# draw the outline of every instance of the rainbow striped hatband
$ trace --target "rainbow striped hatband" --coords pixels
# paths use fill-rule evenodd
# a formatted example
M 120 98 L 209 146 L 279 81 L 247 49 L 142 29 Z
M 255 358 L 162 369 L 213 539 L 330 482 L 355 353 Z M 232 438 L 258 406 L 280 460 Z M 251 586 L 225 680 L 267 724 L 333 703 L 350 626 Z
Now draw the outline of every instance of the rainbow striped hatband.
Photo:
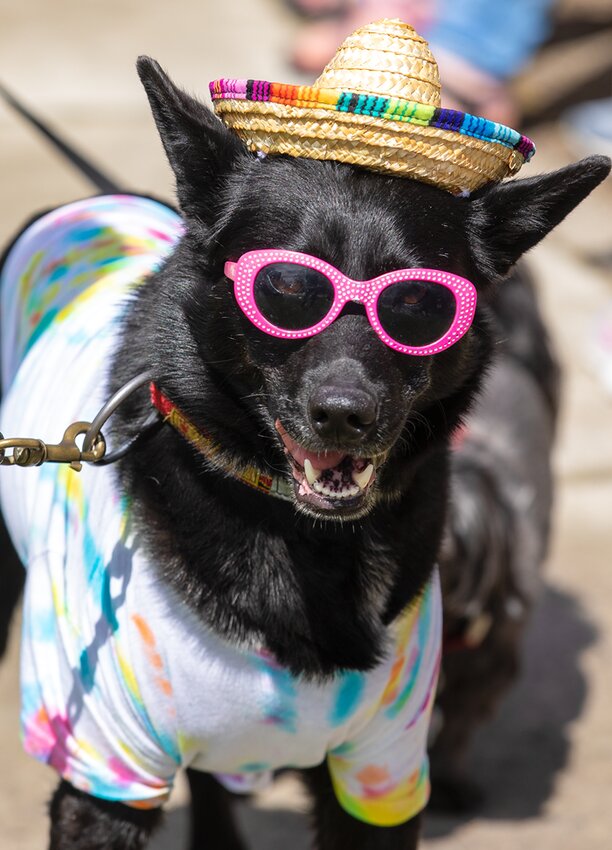
M 243 80 L 224 78 L 210 82 L 210 93 L 213 101 L 230 100 L 245 100 L 257 102 L 267 102 L 306 109 L 316 108 L 355 114 L 431 127 L 502 145 L 521 154 L 525 162 L 529 161 L 535 152 L 535 146 L 531 139 L 506 126 L 490 120 L 457 110 L 433 106 L 397 98 L 338 91 L 310 86 L 303 86 L 254 80 Z

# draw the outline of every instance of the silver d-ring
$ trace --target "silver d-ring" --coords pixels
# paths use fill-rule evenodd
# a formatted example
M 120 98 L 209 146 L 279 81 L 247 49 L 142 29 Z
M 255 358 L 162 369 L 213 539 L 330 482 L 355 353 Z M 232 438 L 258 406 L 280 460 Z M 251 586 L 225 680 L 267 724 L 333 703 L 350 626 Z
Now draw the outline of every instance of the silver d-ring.
M 116 410 L 131 394 L 142 386 L 151 382 L 153 378 L 152 372 L 147 371 L 133 378 L 118 390 L 114 394 L 104 405 L 95 417 L 86 433 L 83 441 L 82 450 L 84 453 L 90 451 L 95 443 L 102 428 L 110 417 Z

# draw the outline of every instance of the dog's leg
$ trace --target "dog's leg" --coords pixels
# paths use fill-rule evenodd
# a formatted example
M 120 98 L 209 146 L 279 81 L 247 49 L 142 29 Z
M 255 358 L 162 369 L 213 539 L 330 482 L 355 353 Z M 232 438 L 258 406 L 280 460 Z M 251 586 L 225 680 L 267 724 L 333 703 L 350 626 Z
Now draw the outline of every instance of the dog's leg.
M 237 830 L 231 808 L 231 795 L 212 775 L 197 770 L 187 769 L 187 775 L 191 792 L 191 827 L 190 850 L 244 850 L 245 846 Z
M 150 835 L 160 822 L 162 814 L 160 809 L 140 810 L 119 803 L 100 800 L 75 789 L 65 781 L 61 781 L 52 798 L 50 806 L 51 830 L 49 850 L 143 850 Z
M 481 646 L 448 654 L 443 661 L 443 688 L 437 699 L 437 705 L 441 712 L 442 725 L 430 750 L 432 785 L 431 808 L 459 814 L 472 812 L 484 802 L 485 792 L 467 773 L 465 762 L 468 748 L 474 731 L 494 714 L 501 698 L 517 678 L 520 665 L 520 648 L 524 623 L 505 617 L 501 611 L 496 611 L 493 626 Z
M 403 824 L 393 827 L 380 827 L 369 825 L 350 816 L 337 802 L 326 763 L 302 773 L 314 797 L 314 817 L 316 837 L 315 850 L 384 850 L 416 850 L 419 841 L 421 817 L 417 816 Z
M 458 717 L 451 708 L 449 714 L 442 713 L 442 727 L 430 752 L 432 791 L 430 802 L 430 809 L 458 815 L 471 814 L 481 807 L 485 799 L 484 789 L 469 775 L 465 763 L 466 752 L 473 733 L 478 727 L 481 720 L 481 716 L 467 715 L 461 713 Z
M 25 578 L 25 572 L 13 547 L 2 517 L 0 516 L 0 640 L 0 659 L 4 655 L 12 616 L 22 590 Z

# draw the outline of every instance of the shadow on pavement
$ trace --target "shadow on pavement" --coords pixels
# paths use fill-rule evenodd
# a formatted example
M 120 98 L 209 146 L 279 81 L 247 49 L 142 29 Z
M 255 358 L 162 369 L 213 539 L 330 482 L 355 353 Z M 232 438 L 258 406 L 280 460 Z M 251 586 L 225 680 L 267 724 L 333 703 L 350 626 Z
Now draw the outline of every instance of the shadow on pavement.
M 486 801 L 483 807 L 471 817 L 456 818 L 435 813 L 427 814 L 425 834 L 428 838 L 446 836 L 467 820 L 521 820 L 538 816 L 553 791 L 557 776 L 567 763 L 570 749 L 568 727 L 582 712 L 587 692 L 586 680 L 581 668 L 581 655 L 597 640 L 597 632 L 573 597 L 557 589 L 547 587 L 536 609 L 526 640 L 523 656 L 523 672 L 517 685 L 509 694 L 496 718 L 476 736 L 470 760 L 470 774 L 486 790 Z

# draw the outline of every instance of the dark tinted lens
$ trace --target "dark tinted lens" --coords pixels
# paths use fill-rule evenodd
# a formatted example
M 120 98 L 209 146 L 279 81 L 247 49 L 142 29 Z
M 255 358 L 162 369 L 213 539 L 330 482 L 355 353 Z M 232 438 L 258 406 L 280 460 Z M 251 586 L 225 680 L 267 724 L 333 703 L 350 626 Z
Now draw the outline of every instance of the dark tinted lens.
M 320 322 L 330 310 L 334 299 L 334 290 L 330 281 L 321 272 L 291 263 L 273 263 L 262 268 L 257 274 L 254 285 L 254 299 L 262 315 L 275 326 L 288 330 L 303 330 Z
M 446 286 L 428 281 L 406 280 L 388 286 L 378 298 L 378 314 L 380 323 L 388 335 L 401 344 L 412 346 L 425 346 L 438 340 L 449 330 L 455 316 L 456 304 L 454 294 Z

